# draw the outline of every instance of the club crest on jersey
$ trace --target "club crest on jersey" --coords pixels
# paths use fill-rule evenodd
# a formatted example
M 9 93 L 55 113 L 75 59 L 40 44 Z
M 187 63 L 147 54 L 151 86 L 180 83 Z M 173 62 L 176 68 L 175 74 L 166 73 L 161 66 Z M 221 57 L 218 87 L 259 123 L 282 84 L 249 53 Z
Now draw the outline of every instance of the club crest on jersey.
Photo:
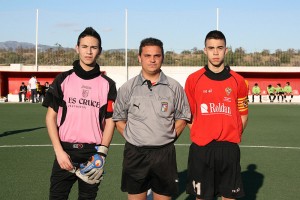
M 89 94 L 89 90 L 83 89 L 82 92 L 82 97 L 86 98 L 86 96 L 87 98 Z
M 228 88 L 225 88 L 225 91 L 227 95 L 228 97 L 232 91 L 233 90 L 229 87 L 226 87 Z
M 168 102 L 161 102 L 161 111 L 163 112 L 167 112 L 168 110 Z

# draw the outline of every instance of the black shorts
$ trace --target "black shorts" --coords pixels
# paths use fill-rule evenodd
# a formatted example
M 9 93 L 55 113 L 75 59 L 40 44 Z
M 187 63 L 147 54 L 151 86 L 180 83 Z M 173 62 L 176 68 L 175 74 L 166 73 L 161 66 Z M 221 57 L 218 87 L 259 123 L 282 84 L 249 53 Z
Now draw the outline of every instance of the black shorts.
M 226 142 L 220 142 L 214 141 L 205 146 L 199 146 L 193 143 L 191 144 L 189 154 L 188 166 L 187 189 L 186 188 L 187 193 L 196 196 L 201 199 L 212 199 L 217 196 L 222 196 L 227 198 L 231 198 L 235 199 L 244 196 L 244 193 L 241 175 L 240 158 L 240 150 L 238 145 L 234 143 Z
M 73 173 L 71 173 L 65 170 L 60 168 L 57 160 L 55 158 L 53 165 L 50 181 L 50 190 L 49 199 L 52 200 L 64 199 L 68 199 L 69 194 L 72 187 L 75 182 L 78 181 L 78 186 L 79 190 L 78 194 L 79 198 L 77 199 L 95 199 L 97 195 L 98 188 L 101 183 L 95 184 L 89 184 L 85 182 L 79 178 Z M 95 144 L 76 144 L 64 142 L 61 142 L 62 146 L 64 150 L 70 157 L 74 165 L 78 167 L 80 163 L 86 162 L 90 157 L 96 153 Z
M 122 179 L 121 190 L 130 194 L 139 194 L 145 192 L 149 189 L 158 194 L 167 196 L 171 196 L 178 193 L 178 179 L 175 147 L 173 143 L 160 147 L 138 147 L 128 143 L 126 143 L 124 149 L 124 155 L 123 166 Z

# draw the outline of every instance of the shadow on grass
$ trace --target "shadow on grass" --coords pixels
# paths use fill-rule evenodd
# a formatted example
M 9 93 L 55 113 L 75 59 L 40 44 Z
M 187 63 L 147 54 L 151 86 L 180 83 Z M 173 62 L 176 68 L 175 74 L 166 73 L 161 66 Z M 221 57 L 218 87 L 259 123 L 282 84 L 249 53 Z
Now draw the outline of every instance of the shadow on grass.
M 26 129 L 16 130 L 10 131 L 6 131 L 1 134 L 0 133 L 0 137 L 3 137 L 12 135 L 21 133 L 34 131 L 40 129 L 47 128 L 45 127 L 37 127 L 35 128 Z
M 241 200 L 256 200 L 256 197 L 259 190 L 262 186 L 263 184 L 264 176 L 260 173 L 256 171 L 257 167 L 255 164 L 249 164 L 246 171 L 242 172 L 242 177 L 244 188 L 245 193 L 245 197 L 241 198 Z
M 178 173 L 179 181 L 179 190 L 178 194 L 172 197 L 172 200 L 178 199 L 181 194 L 186 193 L 186 189 L 187 177 L 187 170 L 185 170 L 183 171 Z M 193 195 L 189 195 L 184 199 L 187 200 L 195 200 L 195 197 Z

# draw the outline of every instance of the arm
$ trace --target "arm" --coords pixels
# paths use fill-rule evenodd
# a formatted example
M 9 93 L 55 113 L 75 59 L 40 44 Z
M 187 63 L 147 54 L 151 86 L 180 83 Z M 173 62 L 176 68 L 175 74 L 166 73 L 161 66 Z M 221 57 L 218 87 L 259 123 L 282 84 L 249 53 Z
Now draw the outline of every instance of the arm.
M 188 129 L 189 127 L 190 131 L 193 125 L 193 116 L 191 116 L 191 120 L 188 122 L 187 123 Z
M 243 126 L 243 129 L 244 131 L 246 127 L 248 122 L 248 115 L 241 115 L 242 122 Z
M 185 120 L 179 119 L 180 120 L 176 120 L 175 123 L 175 130 L 177 137 L 178 138 L 184 129 L 187 123 Z
M 109 147 L 113 136 L 115 126 L 115 122 L 111 119 L 113 118 L 109 118 L 104 121 L 106 121 L 105 128 L 103 134 L 102 142 L 101 144 L 107 147 Z
M 54 150 L 58 163 L 62 169 L 69 170 L 73 169 L 73 166 L 70 160 L 69 156 L 63 149 L 61 145 L 58 133 L 57 124 L 56 126 L 57 113 L 50 107 L 49 106 L 47 111 L 46 118 L 46 123 L 49 136 L 53 146 Z
M 126 125 L 126 121 L 117 121 L 116 123 L 116 127 L 119 133 L 124 137 L 124 132 Z

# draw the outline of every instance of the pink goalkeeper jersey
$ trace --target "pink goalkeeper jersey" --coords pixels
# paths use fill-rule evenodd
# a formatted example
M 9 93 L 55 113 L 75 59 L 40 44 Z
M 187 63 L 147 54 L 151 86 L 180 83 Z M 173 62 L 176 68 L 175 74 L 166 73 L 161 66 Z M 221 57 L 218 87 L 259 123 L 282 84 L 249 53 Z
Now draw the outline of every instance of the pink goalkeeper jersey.
M 101 144 L 103 131 L 105 126 L 105 119 L 112 117 L 111 102 L 114 102 L 116 95 L 115 83 L 105 75 L 94 76 L 88 79 L 79 77 L 77 71 L 73 69 L 67 72 L 64 72 L 57 76 L 53 83 L 51 84 L 46 96 L 43 106 L 52 107 L 57 113 L 57 125 L 58 127 L 60 140 L 64 142 L 74 143 L 78 143 Z
M 64 95 L 63 99 L 66 103 L 67 110 L 65 120 L 63 124 L 59 128 L 59 134 L 62 141 L 67 142 L 74 143 L 78 142 L 87 143 L 93 143 L 100 144 L 102 140 L 102 132 L 100 128 L 99 114 L 99 110 L 103 105 L 107 104 L 107 95 L 109 88 L 108 82 L 102 77 L 96 78 L 89 80 L 83 80 L 74 73 L 67 77 L 61 85 L 62 91 Z M 58 114 L 57 123 L 59 125 L 61 121 L 63 108 L 60 107 Z

